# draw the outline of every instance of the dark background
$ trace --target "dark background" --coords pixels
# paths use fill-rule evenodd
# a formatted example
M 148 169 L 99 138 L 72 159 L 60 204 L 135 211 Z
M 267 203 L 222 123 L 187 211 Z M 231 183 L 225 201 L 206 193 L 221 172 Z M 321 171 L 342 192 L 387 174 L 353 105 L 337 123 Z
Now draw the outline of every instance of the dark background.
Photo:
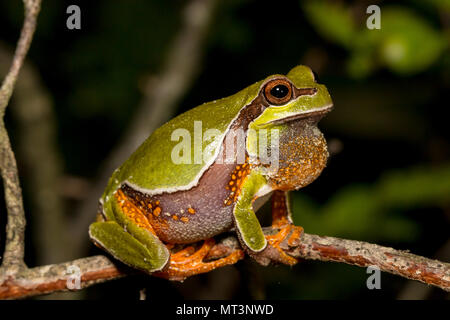
M 450 255 L 449 230 L 450 204 L 450 144 L 447 113 L 450 77 L 449 32 L 450 5 L 448 1 L 272 1 L 229 0 L 218 3 L 202 49 L 202 57 L 188 88 L 172 116 L 205 102 L 230 95 L 273 73 L 286 73 L 297 64 L 306 64 L 313 68 L 333 98 L 335 109 L 320 125 L 328 141 L 331 153 L 328 166 L 317 181 L 294 194 L 294 219 L 310 233 L 372 242 L 447 261 Z M 59 262 L 101 252 L 87 242 L 87 229 L 72 230 L 82 202 L 101 194 L 91 194 L 102 165 L 125 131 L 133 126 L 132 119 L 148 88 L 143 83 L 157 82 L 175 36 L 182 26 L 183 1 L 48 1 L 43 3 L 37 29 L 27 61 L 39 86 L 16 91 L 7 114 L 7 121 L 21 176 L 28 222 L 26 256 L 28 266 Z M 418 299 L 448 299 L 443 291 L 383 273 L 381 290 L 368 290 L 366 269 L 341 264 L 305 261 L 292 268 L 284 266 L 262 267 L 247 259 L 232 266 L 176 284 L 140 275 L 95 286 L 78 293 L 58 294 L 52 298 L 138 298 L 140 289 L 145 287 L 148 299 L 189 298 L 362 299 L 372 298 L 383 299 L 411 298 Z M 12 52 L 24 17 L 21 2 L 9 0 L 0 2 L 0 43 L 2 50 Z M 32 127 L 26 116 L 35 112 L 19 106 L 28 94 L 27 89 L 42 92 L 51 106 L 37 127 Z M 66 29 L 66 6 L 76 3 L 81 7 L 81 30 Z M 366 29 L 366 9 L 371 3 L 381 6 L 381 30 Z M 51 168 L 53 188 L 45 194 L 46 177 L 36 174 L 44 164 Z M 60 204 L 59 210 L 46 210 L 46 221 L 40 213 L 39 201 L 54 201 Z M 44 130 L 48 151 L 39 140 L 31 145 L 30 137 L 40 137 L 34 130 Z M 10 60 L 2 59 L 0 71 L 4 72 Z M 39 151 L 45 155 L 33 160 L 33 155 Z M 54 249 L 45 248 L 45 244 L 56 244 Z M 81 242 L 81 251 L 71 247 Z M 1 213 L 2 230 L 5 222 Z

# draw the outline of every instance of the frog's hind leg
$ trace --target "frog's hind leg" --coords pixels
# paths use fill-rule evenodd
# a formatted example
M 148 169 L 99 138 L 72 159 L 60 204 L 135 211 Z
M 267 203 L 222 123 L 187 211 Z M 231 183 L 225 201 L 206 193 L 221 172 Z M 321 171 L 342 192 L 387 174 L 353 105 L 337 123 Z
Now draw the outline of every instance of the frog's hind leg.
M 269 244 L 278 251 L 278 260 L 285 264 L 292 265 L 296 264 L 298 260 L 288 255 L 281 249 L 280 244 L 287 238 L 288 245 L 292 246 L 298 243 L 303 232 L 303 228 L 299 226 L 294 225 L 291 217 L 289 197 L 288 192 L 280 191 L 273 191 L 272 200 L 272 228 L 280 231 L 273 235 L 267 235 L 266 238 Z
M 144 227 L 145 218 L 139 210 L 131 203 L 124 198 L 120 198 L 121 194 L 116 194 L 115 197 L 118 201 L 107 201 L 103 207 L 104 217 L 103 221 L 98 221 L 91 224 L 89 230 L 89 234 L 94 243 L 103 248 L 116 258 L 126 264 L 150 273 L 161 270 L 168 264 L 170 253 L 166 247 L 156 236 L 150 226 Z
M 171 280 L 183 280 L 188 277 L 194 275 L 208 272 L 220 267 L 236 263 L 245 256 L 242 250 L 233 250 L 228 256 L 215 260 L 206 262 L 204 261 L 207 257 L 211 250 L 215 246 L 215 241 L 212 239 L 206 239 L 200 248 L 195 252 L 194 247 L 189 246 L 173 254 L 172 252 L 168 266 L 162 271 L 154 273 L 153 275 Z
M 142 242 L 143 239 L 138 240 L 129 233 L 124 230 L 124 228 L 114 221 L 106 221 L 92 223 L 89 229 L 89 233 L 95 244 L 103 248 L 117 259 L 131 266 L 145 271 L 150 273 L 162 269 L 166 264 L 168 259 L 168 255 L 165 251 L 165 245 L 156 243 L 157 239 L 151 239 L 154 237 L 152 234 L 142 235 L 147 239 Z

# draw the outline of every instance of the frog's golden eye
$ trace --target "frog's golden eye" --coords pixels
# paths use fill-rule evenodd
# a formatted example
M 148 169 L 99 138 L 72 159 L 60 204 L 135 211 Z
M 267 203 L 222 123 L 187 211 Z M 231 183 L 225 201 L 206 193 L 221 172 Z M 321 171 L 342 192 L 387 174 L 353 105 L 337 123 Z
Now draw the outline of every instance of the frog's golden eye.
M 292 97 L 292 86 L 290 82 L 284 79 L 274 79 L 266 84 L 264 89 L 264 93 L 265 97 L 270 104 L 275 105 L 282 105 L 288 102 Z

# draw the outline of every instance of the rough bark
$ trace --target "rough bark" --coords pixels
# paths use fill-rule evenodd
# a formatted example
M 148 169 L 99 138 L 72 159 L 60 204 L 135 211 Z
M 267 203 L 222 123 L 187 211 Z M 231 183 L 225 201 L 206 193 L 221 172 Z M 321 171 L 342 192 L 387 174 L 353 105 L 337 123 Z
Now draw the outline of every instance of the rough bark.
M 382 271 L 419 281 L 450 291 L 450 264 L 415 255 L 408 252 L 365 242 L 307 234 L 303 234 L 300 242 L 290 246 L 285 241 L 280 245 L 286 253 L 297 258 L 327 261 L 339 262 L 362 267 L 375 266 Z M 47 294 L 52 292 L 69 290 L 67 286 L 67 281 L 74 277 L 68 271 L 70 266 L 77 266 L 80 271 L 80 288 L 85 288 L 89 286 L 140 272 L 119 264 L 104 256 L 94 256 L 60 264 L 37 267 L 22 272 L 13 277 L 0 278 L 0 299 L 22 298 L 36 295 Z M 230 235 L 218 242 L 212 249 L 206 259 L 208 261 L 221 258 L 235 250 L 242 250 L 236 237 Z M 270 228 L 264 228 L 265 234 L 271 234 L 277 231 Z

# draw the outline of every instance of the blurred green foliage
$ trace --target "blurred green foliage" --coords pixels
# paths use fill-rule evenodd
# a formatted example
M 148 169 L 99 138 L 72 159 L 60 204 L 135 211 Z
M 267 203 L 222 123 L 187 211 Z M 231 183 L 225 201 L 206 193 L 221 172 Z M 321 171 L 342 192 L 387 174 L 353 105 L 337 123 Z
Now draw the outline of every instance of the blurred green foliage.
M 342 4 L 334 1 L 315 0 L 305 2 L 303 6 L 308 17 L 318 32 L 327 39 L 343 47 L 349 51 L 349 57 L 347 63 L 347 69 L 350 75 L 357 78 L 366 77 L 379 68 L 386 67 L 396 73 L 405 75 L 420 72 L 429 67 L 439 59 L 449 43 L 449 35 L 440 32 L 424 18 L 408 8 L 397 6 L 389 6 L 383 7 L 380 17 L 380 29 L 368 29 L 364 23 L 357 23 L 350 9 Z M 442 8 L 448 5 L 448 1 L 442 1 L 436 5 Z
M 299 194 L 294 197 L 293 205 L 294 219 L 297 223 L 303 225 L 308 232 L 324 235 L 330 235 L 360 239 L 388 241 L 395 242 L 411 242 L 419 236 L 420 226 L 405 216 L 397 215 L 396 211 L 420 207 L 435 206 L 450 206 L 450 165 L 441 167 L 433 168 L 426 167 L 398 170 L 385 173 L 374 185 L 360 184 L 354 184 L 340 188 L 323 206 L 319 206 L 306 196 Z
M 348 48 L 352 47 L 352 40 L 357 32 L 356 24 L 353 20 L 349 8 L 345 8 L 340 2 L 328 1 L 318 0 L 320 1 L 307 1 L 303 3 L 303 9 L 305 10 L 306 16 L 313 25 L 317 32 L 328 40 Z

